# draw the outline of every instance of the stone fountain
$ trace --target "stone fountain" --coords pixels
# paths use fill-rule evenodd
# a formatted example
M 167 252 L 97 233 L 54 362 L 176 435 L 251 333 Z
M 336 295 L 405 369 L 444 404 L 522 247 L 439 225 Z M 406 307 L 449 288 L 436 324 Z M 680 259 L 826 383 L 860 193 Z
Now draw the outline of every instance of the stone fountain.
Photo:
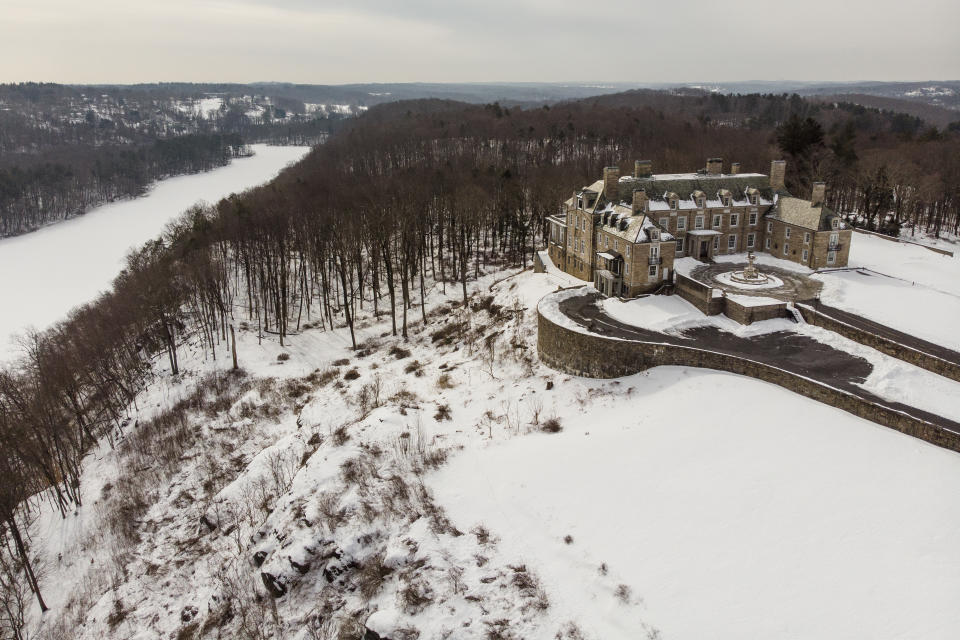
M 748 264 L 743 270 L 735 271 L 730 274 L 730 279 L 737 284 L 752 286 L 766 285 L 770 282 L 770 278 L 765 274 L 761 273 L 754 264 L 755 256 L 752 251 L 748 253 Z

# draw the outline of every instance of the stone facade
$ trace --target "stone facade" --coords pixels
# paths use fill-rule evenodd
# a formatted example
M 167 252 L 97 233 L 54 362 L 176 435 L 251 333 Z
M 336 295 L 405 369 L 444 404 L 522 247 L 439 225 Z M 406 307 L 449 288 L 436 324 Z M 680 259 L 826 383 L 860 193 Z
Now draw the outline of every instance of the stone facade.
M 658 290 L 666 282 L 673 282 L 673 259 L 688 256 L 708 262 L 716 256 L 760 250 L 814 269 L 847 265 L 851 236 L 837 215 L 822 205 L 826 186 L 817 182 L 809 201 L 791 197 L 783 185 L 785 162 L 773 161 L 770 174 L 741 173 L 738 162 L 728 175 L 722 172 L 723 159 L 710 158 L 705 170 L 689 174 L 654 174 L 651 161 L 636 161 L 633 176 L 621 176 L 618 167 L 605 167 L 602 179 L 574 193 L 558 215 L 549 217 L 548 252 L 555 264 L 574 277 L 593 282 L 604 294 L 631 297 Z

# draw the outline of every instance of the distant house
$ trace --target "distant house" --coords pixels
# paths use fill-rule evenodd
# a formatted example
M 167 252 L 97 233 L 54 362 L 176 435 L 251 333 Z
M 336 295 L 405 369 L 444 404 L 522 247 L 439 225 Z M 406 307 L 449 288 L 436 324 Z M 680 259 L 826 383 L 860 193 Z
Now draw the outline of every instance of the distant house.
M 732 163 L 729 173 L 723 173 L 723 159 L 710 158 L 703 170 L 685 174 L 653 174 L 651 161 L 636 161 L 633 176 L 620 176 L 619 167 L 604 168 L 603 178 L 573 193 L 558 215 L 549 217 L 548 252 L 554 263 L 567 273 L 592 282 L 603 294 L 630 297 L 655 291 L 672 278 L 674 259 L 687 256 L 710 262 L 714 256 L 759 250 L 813 269 L 847 265 L 851 232 L 836 213 L 825 206 L 825 183 L 814 183 L 810 200 L 793 197 L 784 186 L 786 163 L 781 160 L 772 161 L 770 174 L 739 173 L 739 163 Z

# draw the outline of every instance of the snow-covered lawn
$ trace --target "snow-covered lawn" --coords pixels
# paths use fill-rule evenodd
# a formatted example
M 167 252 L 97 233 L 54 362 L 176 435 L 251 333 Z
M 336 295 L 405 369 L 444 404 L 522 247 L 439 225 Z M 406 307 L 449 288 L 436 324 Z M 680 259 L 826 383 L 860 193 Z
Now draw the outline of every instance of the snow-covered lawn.
M 855 234 L 852 239 L 849 267 L 864 267 L 892 277 L 887 277 L 867 272 L 843 271 L 818 273 L 814 277 L 825 283 L 820 296 L 824 303 L 852 312 L 928 341 L 960 351 L 960 335 L 956 327 L 960 314 L 960 257 L 951 258 L 917 246 L 897 243 L 863 234 Z
M 849 267 L 865 267 L 956 296 L 960 296 L 960 256 L 949 257 L 918 246 L 898 243 L 862 234 L 854 233 L 852 238 L 849 259 Z
M 957 324 L 960 319 L 960 295 L 953 295 L 918 284 L 869 272 L 846 271 L 841 272 L 818 274 L 814 276 L 825 283 L 821 292 L 821 300 L 826 304 L 855 313 L 930 342 L 960 351 L 960 334 Z
M 600 386 L 596 382 L 572 380 L 551 397 L 564 406 L 562 434 L 518 438 L 464 451 L 430 478 L 430 487 L 460 528 L 483 524 L 500 537 L 503 550 L 536 567 L 558 608 L 602 638 L 645 637 L 632 623 L 630 611 L 639 606 L 647 622 L 669 639 L 732 638 L 953 638 L 960 625 L 960 550 L 955 543 L 960 532 L 960 456 L 767 384 L 726 374 L 670 367 L 623 379 L 618 387 L 593 395 L 575 411 L 565 398 Z M 622 603 L 615 595 L 619 584 L 627 585 Z
M 204 173 L 177 177 L 159 182 L 143 197 L 111 203 L 92 210 L 85 215 L 61 222 L 21 236 L 0 240 L 0 298 L 3 302 L 0 314 L 0 362 L 11 358 L 16 348 L 10 343 L 11 337 L 31 325 L 41 329 L 66 316 L 69 310 L 94 298 L 109 285 L 121 268 L 123 260 L 129 249 L 157 236 L 168 222 L 199 201 L 214 202 L 232 193 L 241 191 L 269 180 L 288 164 L 297 161 L 309 151 L 308 147 L 253 145 L 255 156 L 233 160 L 230 165 Z

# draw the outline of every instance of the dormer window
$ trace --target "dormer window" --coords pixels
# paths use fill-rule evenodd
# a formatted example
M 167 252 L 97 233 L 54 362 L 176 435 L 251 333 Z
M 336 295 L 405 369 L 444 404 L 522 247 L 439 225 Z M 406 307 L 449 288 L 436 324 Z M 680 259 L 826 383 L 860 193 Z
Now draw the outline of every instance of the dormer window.
M 723 201 L 723 206 L 725 207 L 729 207 L 730 205 L 730 199 L 728 196 L 724 196 Z
M 838 229 L 839 225 L 839 222 L 837 218 L 833 218 L 831 221 L 831 228 L 834 229 Z
M 676 210 L 678 209 L 678 200 L 676 199 L 671 199 L 670 204 L 671 209 Z
M 757 197 L 755 194 L 751 194 L 753 195 L 750 195 L 749 200 L 751 204 L 756 205 L 757 203 Z
M 577 208 L 579 209 L 583 209 L 583 197 L 578 195 L 577 200 Z
M 700 197 L 699 199 L 698 197 L 697 204 L 698 208 L 704 208 L 705 204 L 705 202 L 704 198 Z
M 652 241 L 653 240 L 658 240 L 659 235 L 657 230 L 653 229 L 655 230 L 651 230 L 650 236 Z

